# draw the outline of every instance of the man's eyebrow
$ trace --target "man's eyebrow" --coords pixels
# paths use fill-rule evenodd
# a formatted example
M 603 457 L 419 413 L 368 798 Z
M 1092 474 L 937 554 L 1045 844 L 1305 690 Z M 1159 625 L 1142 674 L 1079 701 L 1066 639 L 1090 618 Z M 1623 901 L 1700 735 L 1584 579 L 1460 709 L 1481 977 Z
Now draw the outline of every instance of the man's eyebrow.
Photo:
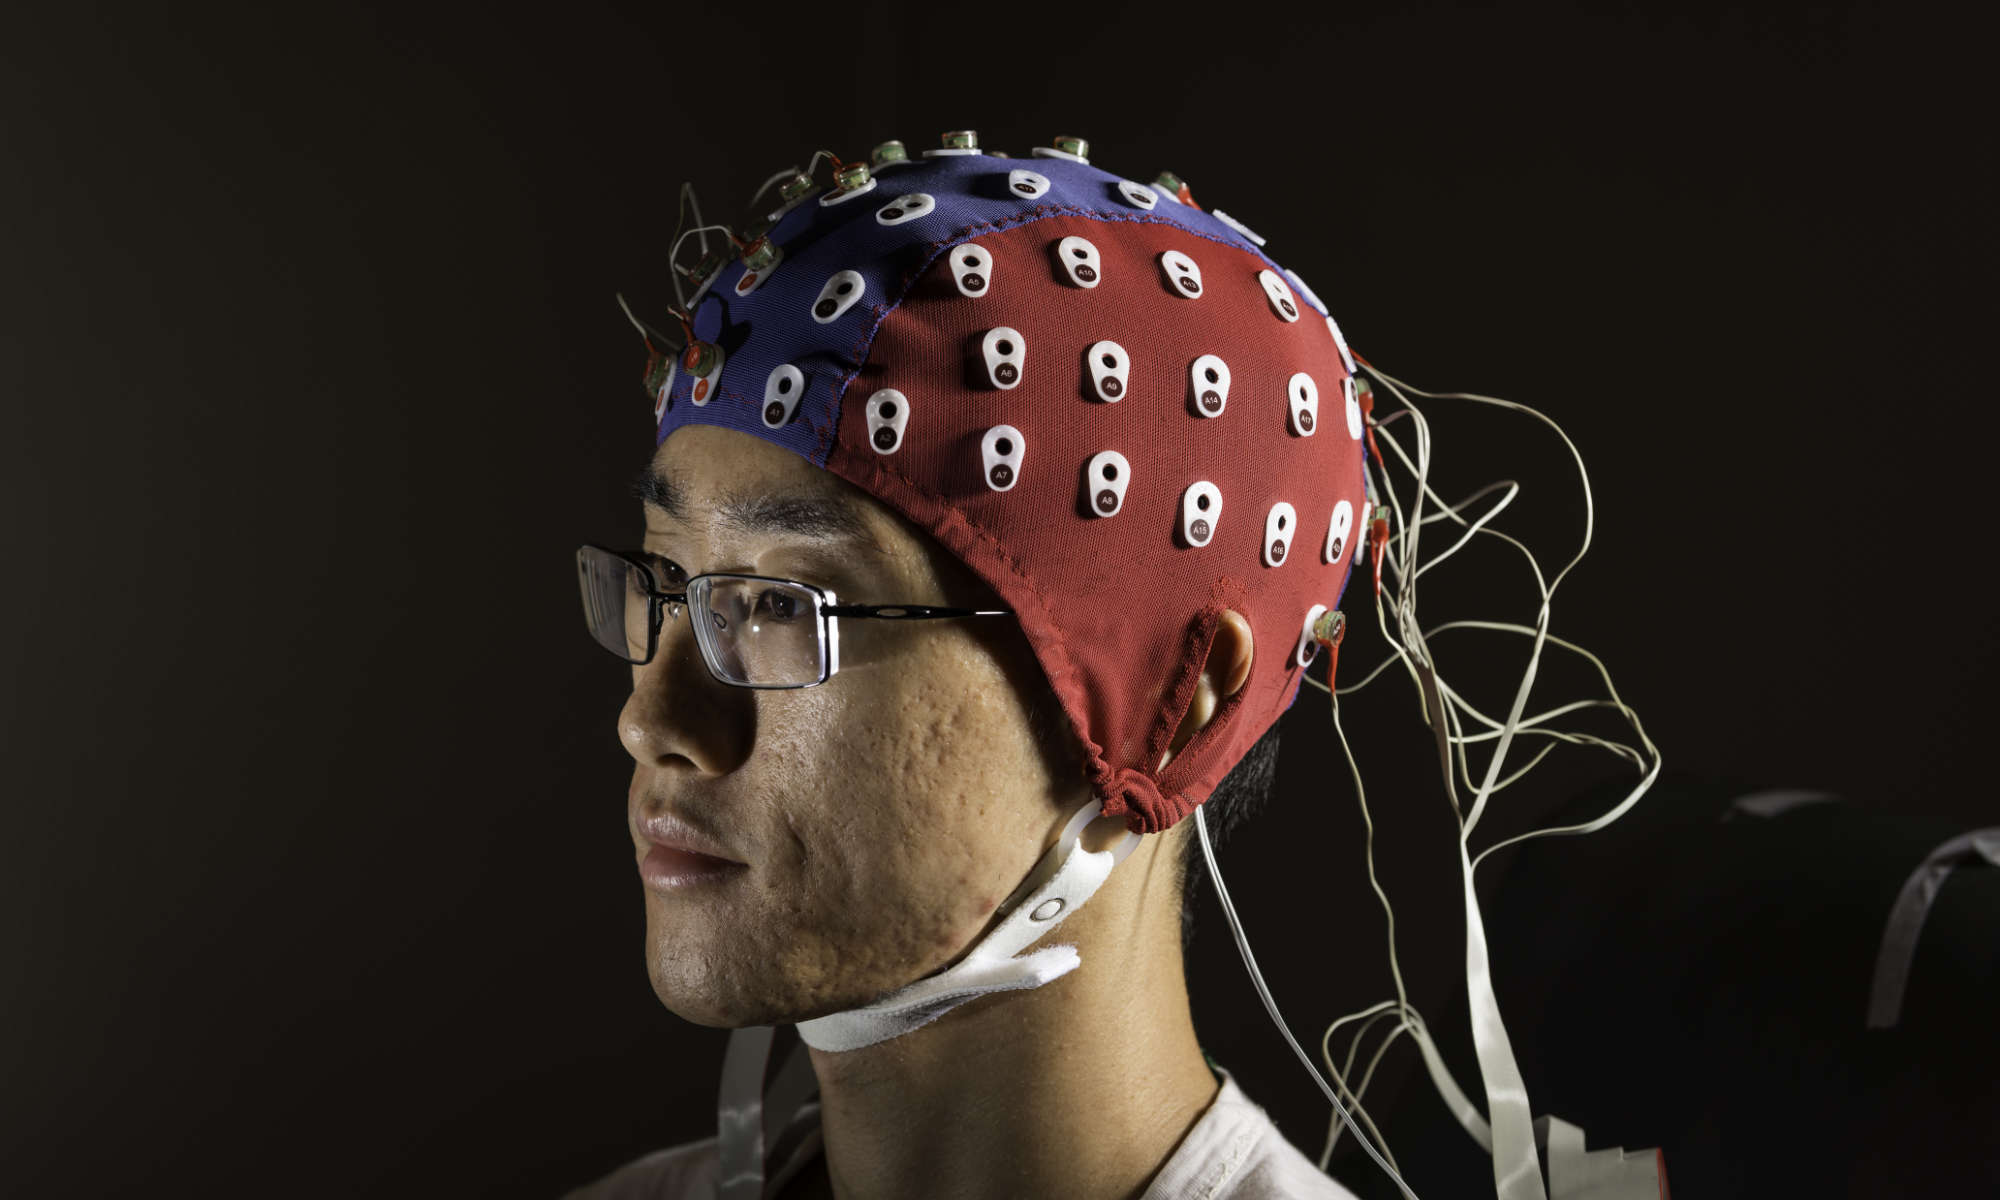
M 739 533 L 782 534 L 817 542 L 850 541 L 879 556 L 889 557 L 865 517 L 847 502 L 820 497 L 746 493 L 720 496 L 715 507 L 721 527 Z M 688 490 L 678 477 L 647 465 L 631 480 L 631 496 L 681 522 L 688 519 Z

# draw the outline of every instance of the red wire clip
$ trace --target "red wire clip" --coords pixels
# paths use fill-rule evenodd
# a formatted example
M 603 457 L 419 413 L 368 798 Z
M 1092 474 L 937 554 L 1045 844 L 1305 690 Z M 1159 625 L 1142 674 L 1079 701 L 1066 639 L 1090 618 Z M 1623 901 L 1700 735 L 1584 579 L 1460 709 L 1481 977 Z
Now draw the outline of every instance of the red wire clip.
M 1379 598 L 1381 591 L 1381 565 L 1389 533 L 1389 523 L 1386 515 L 1377 515 L 1371 510 L 1367 533 L 1372 561 L 1375 593 Z M 1374 435 L 1375 421 L 1372 414 L 1374 399 L 1372 385 L 1364 378 L 1357 376 L 1354 379 L 1359 407 L 1363 413 L 1367 445 L 1370 453 L 1378 463 L 1384 462 Z M 1357 355 L 1357 359 L 1365 364 L 1366 360 Z M 1377 505 L 1373 509 L 1381 510 L 1383 506 Z
M 1374 399 L 1372 386 L 1365 378 L 1356 376 L 1355 381 L 1358 404 L 1363 414 L 1368 450 L 1378 463 L 1383 461 L 1374 434 L 1375 423 L 1372 414 Z
M 1389 534 L 1389 522 L 1386 516 L 1373 517 L 1369 524 L 1370 551 L 1372 560 L 1375 595 L 1379 598 L 1381 591 L 1381 571 L 1382 561 Z
M 1345 614 L 1340 610 L 1334 609 L 1323 613 L 1315 624 L 1314 641 L 1328 650 L 1327 685 L 1331 692 L 1337 665 L 1339 649 L 1344 637 L 1346 626 Z M 1322 632 L 1330 626 L 1330 633 Z

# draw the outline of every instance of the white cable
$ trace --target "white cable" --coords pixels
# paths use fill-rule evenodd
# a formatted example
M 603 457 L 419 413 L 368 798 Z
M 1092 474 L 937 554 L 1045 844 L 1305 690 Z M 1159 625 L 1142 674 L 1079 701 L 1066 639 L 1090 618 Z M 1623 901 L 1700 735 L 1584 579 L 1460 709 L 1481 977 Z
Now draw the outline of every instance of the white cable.
M 1488 766 L 1487 781 L 1464 825 L 1467 837 L 1477 822 L 1505 754 L 1520 715 L 1543 645 L 1550 637 L 1547 631 L 1548 612 L 1556 588 L 1587 552 L 1594 532 L 1594 503 L 1585 466 L 1573 442 L 1555 421 L 1529 406 L 1489 396 L 1467 393 L 1428 393 L 1405 384 L 1370 365 L 1369 372 L 1382 381 L 1408 406 L 1406 391 L 1432 398 L 1461 399 L 1525 413 L 1547 424 L 1560 437 L 1575 462 L 1583 488 L 1585 504 L 1585 530 L 1577 552 L 1542 589 L 1542 603 L 1533 632 L 1535 647 L 1508 720 L 1500 733 L 1500 744 Z M 1597 668 L 1617 708 L 1634 727 L 1653 763 L 1634 789 L 1623 800 L 1601 816 L 1583 824 L 1540 829 L 1505 839 L 1481 851 L 1474 865 L 1499 848 L 1536 837 L 1595 832 L 1627 812 L 1656 780 L 1663 763 L 1657 747 L 1645 733 L 1637 714 L 1621 701 L 1601 660 L 1580 647 L 1560 643 L 1589 659 Z M 1477 626 L 1529 633 L 1524 627 L 1489 623 L 1469 623 Z M 1427 425 L 1419 414 L 1414 418 L 1424 432 L 1427 447 Z M 1420 475 L 1420 485 L 1428 467 L 1427 457 Z
M 761 184 L 746 207 L 754 208 L 772 185 L 800 173 L 796 167 L 787 167 L 774 174 Z
M 1358 1113 L 1378 1142 L 1383 1140 L 1371 1117 L 1360 1105 L 1359 1096 L 1365 1093 L 1377 1068 L 1396 1038 L 1413 1029 L 1408 1022 L 1398 1021 L 1384 1038 L 1371 1057 L 1361 1078 L 1352 1090 Z M 1331 1118 L 1328 1138 L 1321 1156 L 1322 1170 L 1342 1132 L 1348 1127 L 1335 1113 Z M 1376 1020 L 1387 1014 L 1378 1014 L 1364 1024 L 1351 1045 L 1344 1069 L 1350 1073 L 1363 1037 Z
M 1389 919 L 1389 954 L 1398 996 L 1332 1022 L 1321 1042 L 1326 1063 L 1365 1120 L 1361 1099 L 1375 1067 L 1396 1036 L 1408 1031 L 1417 1044 L 1440 1095 L 1472 1136 L 1491 1152 L 1496 1148 L 1495 1128 L 1458 1087 L 1402 988 L 1391 908 L 1372 871 L 1372 828 L 1353 755 L 1340 728 L 1338 698 L 1371 685 L 1393 662 L 1405 667 L 1436 740 L 1447 798 L 1460 816 L 1459 852 L 1467 923 L 1467 983 L 1477 1050 L 1492 1116 L 1503 1117 L 1495 1155 L 1496 1190 L 1504 1197 L 1539 1197 L 1544 1193 L 1526 1098 L 1493 992 L 1473 872 L 1491 851 L 1532 837 L 1593 832 L 1627 812 L 1658 775 L 1662 760 L 1635 713 L 1619 696 L 1601 659 L 1548 631 L 1553 594 L 1588 549 L 1595 524 L 1588 474 L 1573 443 L 1555 422 L 1526 405 L 1464 393 L 1436 395 L 1406 386 L 1370 365 L 1367 369 L 1405 406 L 1370 422 L 1376 440 L 1416 480 L 1408 511 L 1381 455 L 1368 456 L 1367 467 L 1394 525 L 1383 548 L 1382 579 L 1375 597 L 1377 627 L 1392 652 L 1358 683 L 1339 688 L 1305 679 L 1328 693 L 1333 719 L 1349 758 L 1368 829 L 1370 874 Z M 1586 520 L 1581 547 L 1552 579 L 1545 578 L 1532 550 L 1489 524 L 1518 498 L 1520 485 L 1508 479 L 1489 484 L 1453 505 L 1431 488 L 1432 442 L 1428 419 L 1410 400 L 1411 392 L 1428 397 L 1465 399 L 1531 415 L 1553 428 L 1573 456 L 1584 491 Z M 1532 831 L 1502 841 L 1471 857 L 1470 836 L 1492 795 L 1521 780 L 1560 744 L 1596 746 L 1640 766 L 1643 777 L 1626 799 L 1593 821 Z M 1533 626 L 1495 621 L 1452 621 L 1425 630 L 1416 618 L 1418 583 L 1426 573 L 1481 536 L 1497 537 L 1521 553 L 1533 574 L 1540 604 Z M 1459 628 L 1527 635 L 1534 645 L 1505 719 L 1495 721 L 1446 682 L 1431 653 L 1430 636 Z M 1551 642 L 1591 662 L 1610 697 L 1572 701 L 1525 715 L 1542 651 Z M 1615 709 L 1635 731 L 1643 749 L 1552 723 L 1570 713 L 1604 707 Z M 1402 1016 L 1377 1049 L 1358 1089 L 1349 1089 L 1345 1080 L 1369 1028 L 1392 1011 Z M 1423 527 L 1445 519 L 1462 530 L 1444 551 L 1424 561 L 1420 544 Z M 1343 1069 L 1335 1070 L 1329 1044 L 1333 1030 L 1363 1015 L 1370 1019 L 1356 1034 Z M 1516 733 L 1547 740 L 1525 766 L 1503 772 L 1506 754 Z M 1472 742 L 1497 742 L 1476 786 L 1467 749 Z M 1415 460 L 1387 429 L 1400 420 L 1416 430 Z M 1329 1156 L 1343 1125 L 1356 1120 L 1337 1104 L 1322 1162 Z M 1469 813 L 1460 808 L 1454 776 L 1461 776 L 1473 802 Z M 1460 718 L 1478 721 L 1488 731 L 1467 734 Z M 1496 491 L 1503 493 L 1469 520 L 1466 514 Z M 1365 1126 L 1380 1141 L 1372 1119 Z
M 684 241 L 686 237 L 704 233 L 708 230 L 716 230 L 728 234 L 730 231 L 726 225 L 718 224 L 711 224 L 707 225 L 699 225 L 685 231 L 676 239 L 670 256 L 677 260 L 679 244 Z
M 1418 435 L 1418 488 L 1407 518 L 1393 487 L 1388 489 L 1389 501 L 1405 533 L 1395 564 L 1397 624 L 1412 658 L 1427 721 L 1436 737 L 1447 798 L 1455 812 L 1463 813 L 1457 842 L 1465 916 L 1465 972 L 1474 1048 L 1486 1094 L 1496 1192 L 1501 1200 L 1545 1200 L 1539 1156 L 1534 1139 L 1530 1101 L 1493 988 L 1487 945 L 1466 842 L 1489 798 L 1533 682 L 1541 645 L 1539 638 L 1526 666 L 1505 728 L 1468 813 L 1460 807 L 1453 778 L 1450 729 L 1454 717 L 1446 707 L 1436 684 L 1434 661 L 1415 616 L 1419 547 L 1431 460 L 1431 439 L 1428 421 L 1387 375 L 1370 368 L 1410 410 Z M 1550 598 L 1544 590 L 1537 628 L 1545 634 Z
M 685 185 L 679 194 L 674 235 L 670 239 L 670 248 L 668 258 L 668 275 L 676 297 L 676 310 L 685 313 L 687 303 L 677 262 L 678 247 L 681 243 L 686 214 L 687 189 Z
M 1545 639 L 1553 593 L 1588 550 L 1594 530 L 1594 507 L 1586 468 L 1573 443 L 1558 425 L 1536 410 L 1513 402 L 1466 393 L 1454 393 L 1447 396 L 1491 404 L 1532 415 L 1554 429 L 1571 453 L 1583 483 L 1585 506 L 1585 530 L 1577 552 L 1545 587 L 1536 620 L 1536 640 L 1497 747 L 1488 763 L 1485 781 L 1475 795 L 1464 825 L 1464 834 L 1469 837 L 1483 815 L 1490 792 L 1512 742 L 1513 726 L 1518 722 L 1537 673 L 1541 650 Z M 1429 464 L 1428 426 L 1419 413 L 1417 420 L 1423 434 L 1420 444 L 1420 479 L 1427 480 Z M 1416 411 L 1398 381 L 1371 366 L 1369 372 L 1384 383 L 1412 412 Z M 1410 528 L 1410 553 L 1414 557 L 1417 528 Z M 1414 509 L 1420 512 L 1423 499 L 1421 490 Z
M 1406 1018 L 1408 1002 L 1396 948 L 1393 908 L 1377 877 L 1373 854 L 1374 828 L 1357 762 L 1339 720 L 1338 706 L 1336 702 L 1332 715 L 1334 727 L 1350 769 L 1365 830 L 1364 855 L 1369 881 L 1384 910 L 1387 928 L 1386 932 L 1392 976 L 1397 992 L 1395 1003 L 1400 1018 Z M 1348 1093 L 1361 1117 L 1365 1121 L 1393 1165 L 1394 1157 L 1371 1117 L 1362 1106 L 1358 1091 L 1349 1090 L 1342 1076 L 1336 1075 L 1341 1081 L 1342 1089 Z M 1339 1129 L 1336 1124 L 1336 1132 L 1329 1136 L 1328 1153 Z
M 1367 1133 L 1384 1152 L 1391 1164 L 1400 1171 L 1400 1166 L 1370 1115 L 1360 1103 L 1360 1095 L 1366 1091 L 1365 1083 L 1357 1087 L 1348 1087 L 1344 1076 L 1352 1071 L 1356 1054 L 1363 1038 L 1386 1013 L 1377 1011 L 1365 1021 L 1350 1044 L 1346 1061 L 1337 1068 L 1333 1062 L 1330 1045 L 1331 1028 L 1323 1035 L 1320 1056 L 1328 1071 L 1341 1085 L 1341 1089 L 1353 1104 L 1355 1114 L 1366 1127 Z M 1332 1151 L 1341 1133 L 1352 1127 L 1337 1111 L 1329 1114 L 1328 1133 L 1317 1166 L 1326 1172 Z
M 727 235 L 731 233 L 726 225 L 711 224 L 709 225 L 698 225 L 679 234 L 674 240 L 669 257 L 669 274 L 672 278 L 681 312 L 686 312 L 687 302 L 683 289 L 680 272 L 677 266 L 679 248 L 686 237 L 702 234 L 705 255 L 705 230 L 717 230 Z
M 705 229 L 703 225 L 697 197 L 694 191 L 691 181 L 684 181 L 682 185 L 682 197 L 692 211 L 696 224 L 696 231 L 701 233 L 699 244 L 701 253 L 705 256 L 708 251 Z
M 815 152 L 809 160 L 807 165 L 801 173 L 805 175 L 810 179 L 816 170 L 818 163 L 823 159 L 837 161 L 837 157 L 830 151 L 822 149 Z
M 1332 704 L 1332 722 L 1349 766 L 1365 828 L 1364 855 L 1369 881 L 1384 910 L 1391 971 L 1397 994 L 1395 1002 L 1400 1024 L 1407 1022 L 1409 1007 L 1406 988 L 1401 973 L 1396 941 L 1393 908 L 1378 878 L 1373 855 L 1374 825 L 1366 801 L 1365 789 L 1351 745 L 1340 722 L 1338 704 L 1336 698 Z M 1393 1156 L 1371 1117 L 1362 1106 L 1359 1091 L 1349 1091 L 1356 1108 L 1393 1163 Z M 1323 1160 L 1330 1152 L 1339 1132 L 1337 1124 L 1330 1134 Z
M 621 293 L 614 293 L 616 300 L 627 319 L 646 341 L 649 347 L 651 346 L 652 333 L 634 314 Z
M 1328 1099 L 1346 1117 L 1348 1111 L 1295 1039 L 1279 1012 L 1258 968 L 1217 865 L 1205 821 L 1203 808 L 1198 806 L 1195 810 L 1196 827 L 1209 872 L 1233 935 L 1256 989 L 1270 1016 L 1299 1059 L 1304 1064 Z M 1390 1177 L 1408 1200 L 1417 1200 L 1415 1194 L 1396 1170 L 1387 1163 L 1373 1145 L 1362 1139 L 1362 1147 Z
M 788 167 L 777 172 L 760 184 L 747 207 L 754 208 L 772 185 L 796 175 L 804 175 L 809 181 L 822 158 L 831 159 L 835 157 L 831 152 L 823 149 L 816 152 L 803 170 L 796 167 Z

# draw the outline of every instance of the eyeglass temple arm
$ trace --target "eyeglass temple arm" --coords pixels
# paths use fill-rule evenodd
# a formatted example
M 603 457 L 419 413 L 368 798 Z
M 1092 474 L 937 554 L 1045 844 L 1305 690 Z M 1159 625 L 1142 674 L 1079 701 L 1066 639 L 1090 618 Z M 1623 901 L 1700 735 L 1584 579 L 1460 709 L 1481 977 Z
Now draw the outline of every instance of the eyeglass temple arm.
M 854 618 L 893 619 L 921 619 L 995 615 L 1014 615 L 1012 609 L 994 610 L 976 610 L 946 607 L 911 605 L 833 605 L 821 605 L 820 611 L 825 615 Z M 654 598 L 681 606 L 688 603 L 687 592 L 654 592 Z
M 854 618 L 899 619 L 923 619 L 991 615 L 1013 615 L 1012 610 L 984 610 L 914 605 L 823 605 L 820 611 L 827 615 Z

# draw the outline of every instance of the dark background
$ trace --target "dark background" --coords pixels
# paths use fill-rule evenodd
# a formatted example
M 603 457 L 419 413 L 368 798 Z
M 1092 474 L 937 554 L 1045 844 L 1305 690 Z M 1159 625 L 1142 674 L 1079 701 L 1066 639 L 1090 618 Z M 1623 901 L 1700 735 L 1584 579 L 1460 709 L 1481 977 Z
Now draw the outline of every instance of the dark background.
M 579 542 L 636 543 L 639 515 L 620 487 L 653 447 L 640 348 L 612 293 L 659 308 L 677 185 L 694 180 L 711 219 L 734 220 L 757 181 L 823 146 L 851 159 L 888 136 L 921 150 L 955 127 L 1019 156 L 1059 132 L 1089 136 L 1096 165 L 1144 180 L 1163 167 L 1267 236 L 1375 364 L 1422 387 L 1508 396 L 1558 419 L 1582 450 L 1596 494 L 1596 545 L 1557 597 L 1553 630 L 1601 653 L 1673 767 L 1695 779 L 1823 788 L 1908 836 L 1865 866 L 1749 858 L 1744 876 L 1835 891 L 1868 870 L 1881 905 L 1928 845 L 1995 816 L 1987 767 L 1995 632 L 1973 570 L 1989 490 L 1994 186 L 1984 31 L 1913 6 L 1644 5 L 958 8 L 866 2 L 798 18 L 750 5 L 423 9 L 322 6 L 11 9 L 0 31 L 0 331 L 10 662 L 0 988 L 0 1188 L 82 1196 L 186 1184 L 212 1194 L 285 1191 L 552 1195 L 649 1148 L 708 1134 L 725 1036 L 666 1014 L 648 988 L 623 804 L 631 764 L 612 728 L 628 677 L 583 632 L 569 559 Z M 1331 1018 L 1391 995 L 1379 912 L 1361 869 L 1360 819 L 1317 691 L 1292 710 L 1273 806 L 1224 849 L 1224 869 L 1276 995 L 1306 1045 Z M 1409 687 L 1391 675 L 1343 709 L 1368 781 L 1406 979 L 1471 1093 L 1451 827 Z M 1203 1043 L 1314 1157 L 1326 1105 L 1263 1015 L 1210 898 L 1190 974 Z M 1582 529 L 1575 476 L 1546 430 L 1432 401 L 1445 494 L 1511 475 L 1527 487 L 1507 527 L 1559 569 Z M 1606 1144 L 1695 1146 L 1685 1111 L 1634 1117 L 1615 1102 L 1652 1086 L 1611 1069 L 1588 1087 L 1523 1054 L 1531 1096 Z M 1566 749 L 1498 805 L 1484 838 L 1524 829 L 1619 769 L 1609 757 Z M 1433 588 L 1427 613 L 1532 621 L 1527 575 L 1497 557 Z M 1379 1085 L 1413 1144 L 1442 1111 L 1403 1045 Z M 1490 879 L 1550 881 L 1600 852 L 1585 838 L 1495 855 Z M 1693 851 L 1670 874 L 1639 858 L 1600 887 L 1694 887 L 1716 860 Z M 1419 1193 L 1450 1196 L 1470 1142 L 1404 1162 Z M 1466 644 L 1445 670 L 1502 713 L 1513 688 Z M 1844 1152 L 1716 1132 L 1687 1158 Z M 1668 959 L 1554 961 L 1553 978 L 1619 981 Z M 1672 1039 L 1673 1012 L 1599 1015 L 1605 1038 Z M 1553 887 L 1521 920 L 1523 955 L 1542 913 L 1595 905 L 1594 892 Z M 1726 1058 L 1700 1064 L 1709 1094 L 1729 1094 L 1762 1067 Z M 1503 974 L 1500 1001 L 1532 1046 L 1538 1000 Z M 1342 652 L 1345 683 L 1383 653 L 1366 619 Z M 1584 695 L 1590 678 L 1549 666 L 1535 700 Z M 1865 969 L 1881 913 L 1866 910 L 1846 930 Z M 1334 1171 L 1357 1189 L 1376 1185 L 1348 1139 Z M 1835 1034 L 1793 1061 L 1845 1061 Z

